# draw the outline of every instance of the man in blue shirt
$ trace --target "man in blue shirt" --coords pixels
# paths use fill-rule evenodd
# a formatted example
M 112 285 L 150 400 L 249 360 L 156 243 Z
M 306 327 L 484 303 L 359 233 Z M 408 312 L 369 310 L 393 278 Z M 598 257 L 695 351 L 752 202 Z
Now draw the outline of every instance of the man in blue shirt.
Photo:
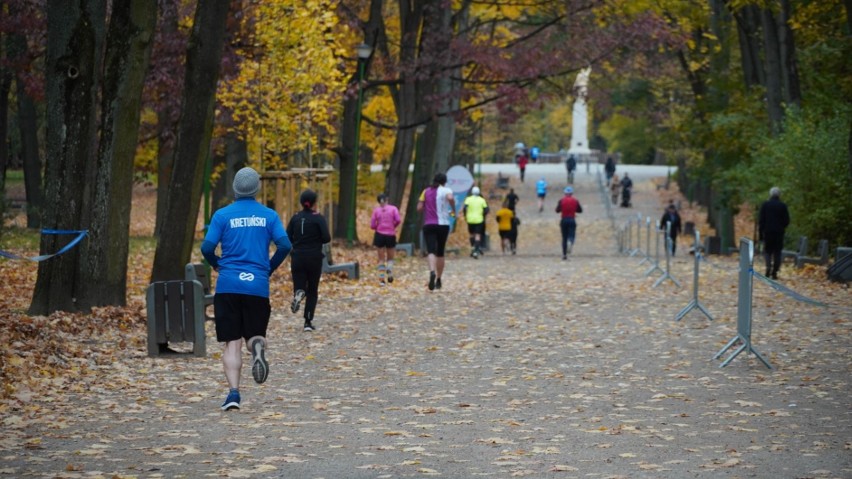
M 212 218 L 201 248 L 202 255 L 218 273 L 214 305 L 217 340 L 224 343 L 223 360 L 224 373 L 230 389 L 222 410 L 240 409 L 239 389 L 242 363 L 242 343 L 244 340 L 252 355 L 252 373 L 256 383 L 263 383 L 268 377 L 268 364 L 265 357 L 266 336 L 271 310 L 269 299 L 269 277 L 281 264 L 291 249 L 291 243 L 276 212 L 258 203 L 255 198 L 260 186 L 260 176 L 253 168 L 245 167 L 236 173 L 233 184 L 235 200 L 232 204 L 216 211 Z M 269 246 L 273 241 L 277 249 L 273 256 L 269 258 Z M 221 257 L 215 254 L 216 248 L 221 242 Z

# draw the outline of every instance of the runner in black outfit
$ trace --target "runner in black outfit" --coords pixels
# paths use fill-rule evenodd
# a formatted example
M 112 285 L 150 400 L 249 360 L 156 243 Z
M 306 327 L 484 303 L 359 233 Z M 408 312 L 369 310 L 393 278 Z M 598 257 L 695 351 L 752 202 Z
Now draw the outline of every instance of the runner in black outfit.
M 513 188 L 510 188 L 509 192 L 505 198 L 504 203 L 506 207 L 514 212 L 517 204 L 519 200 L 519 196 L 515 193 Z
M 301 301 L 306 298 L 304 314 L 304 331 L 316 331 L 312 322 L 318 298 L 318 287 L 322 271 L 322 262 L 323 258 L 322 245 L 331 241 L 328 225 L 324 217 L 314 210 L 318 196 L 313 190 L 305 190 L 300 196 L 300 200 L 303 210 L 293 216 L 288 224 L 287 231 L 293 245 L 291 256 L 291 271 L 294 288 L 294 298 L 291 305 L 291 312 L 298 312 Z

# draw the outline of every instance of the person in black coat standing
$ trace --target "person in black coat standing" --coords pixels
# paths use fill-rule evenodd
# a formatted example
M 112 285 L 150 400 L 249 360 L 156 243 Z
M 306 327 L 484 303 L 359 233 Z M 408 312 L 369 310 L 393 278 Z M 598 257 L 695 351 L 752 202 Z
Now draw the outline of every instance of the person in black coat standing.
M 576 169 L 577 165 L 577 161 L 575 155 L 571 154 L 566 161 L 567 177 L 567 182 L 572 185 L 574 181 L 574 173 Z
M 783 244 L 786 227 L 789 225 L 790 219 L 787 205 L 780 200 L 780 189 L 776 187 L 771 187 L 769 200 L 763 203 L 759 211 L 758 232 L 760 241 L 764 241 L 764 253 L 766 265 L 766 276 L 776 280 L 781 265 Z
M 631 195 L 633 183 L 631 178 L 629 176 L 628 172 L 624 172 L 624 176 L 620 182 L 622 189 L 622 200 L 621 207 L 631 207 Z
M 669 230 L 670 246 L 670 252 L 671 256 L 675 256 L 676 246 L 676 239 L 681 230 L 681 218 L 674 203 L 670 203 L 666 209 L 660 221 L 660 226 L 665 232 L 667 222 L 670 226 Z
M 604 169 L 605 173 L 607 186 L 610 186 L 614 174 L 616 170 L 616 167 L 613 159 L 611 156 L 607 158 Z

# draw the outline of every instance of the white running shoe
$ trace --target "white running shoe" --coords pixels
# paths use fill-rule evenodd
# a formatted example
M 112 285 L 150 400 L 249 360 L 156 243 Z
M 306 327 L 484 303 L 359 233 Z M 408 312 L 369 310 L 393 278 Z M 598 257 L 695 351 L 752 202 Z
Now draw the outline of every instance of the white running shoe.
M 292 300 L 291 307 L 291 312 L 296 314 L 299 310 L 301 301 L 305 298 L 305 292 L 301 289 L 295 291 L 294 295 L 294 299 Z

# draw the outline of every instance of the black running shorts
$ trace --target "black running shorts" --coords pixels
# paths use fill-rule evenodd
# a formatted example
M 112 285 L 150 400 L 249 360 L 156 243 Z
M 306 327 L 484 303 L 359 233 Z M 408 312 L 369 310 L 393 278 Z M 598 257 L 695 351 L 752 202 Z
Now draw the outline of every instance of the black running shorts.
M 477 224 L 468 224 L 468 233 L 471 235 L 479 234 L 482 235 L 485 233 L 485 224 L 483 223 L 479 223 Z
M 214 309 L 217 341 L 225 342 L 243 339 L 247 340 L 255 336 L 266 336 L 271 310 L 269 298 L 245 294 L 227 293 L 216 293 L 214 297 Z
M 373 246 L 381 248 L 394 248 L 396 245 L 396 239 L 395 235 L 387 235 L 379 233 L 375 233 L 373 242 Z

